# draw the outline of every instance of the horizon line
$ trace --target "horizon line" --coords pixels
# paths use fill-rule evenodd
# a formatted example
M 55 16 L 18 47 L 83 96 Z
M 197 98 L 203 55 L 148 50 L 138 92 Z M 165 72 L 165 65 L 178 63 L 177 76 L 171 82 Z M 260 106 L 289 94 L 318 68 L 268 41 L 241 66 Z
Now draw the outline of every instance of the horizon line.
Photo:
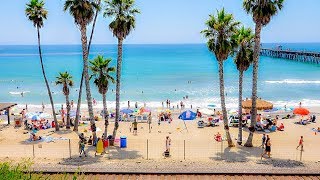
M 206 42 L 202 43 L 125 43 L 122 45 L 193 45 L 202 44 L 206 44 Z M 262 42 L 261 44 L 297 44 L 320 44 L 320 42 Z M 38 46 L 38 44 L 0 44 L 0 46 Z M 53 45 L 51 46 L 57 45 L 55 46 L 66 45 L 81 45 L 81 43 L 77 44 L 70 43 L 66 44 L 58 44 L 51 43 L 47 44 L 41 44 L 41 46 L 43 45 L 48 46 Z M 117 43 L 108 43 L 102 44 L 104 43 L 100 43 L 94 44 L 94 43 L 91 45 L 117 45 Z

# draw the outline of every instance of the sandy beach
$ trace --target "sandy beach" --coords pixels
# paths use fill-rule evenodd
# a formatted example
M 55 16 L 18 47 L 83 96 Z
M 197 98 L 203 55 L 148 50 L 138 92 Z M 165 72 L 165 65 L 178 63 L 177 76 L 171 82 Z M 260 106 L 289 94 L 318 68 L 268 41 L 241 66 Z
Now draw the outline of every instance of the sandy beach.
M 293 123 L 299 119 L 280 119 L 277 124 L 283 123 L 285 127 L 285 131 L 279 131 L 267 133 L 270 136 L 272 145 L 271 159 L 259 159 L 263 149 L 260 147 L 261 143 L 262 132 L 255 132 L 254 139 L 254 147 L 250 148 L 237 145 L 232 148 L 228 148 L 226 142 L 218 142 L 214 140 L 214 135 L 219 132 L 224 136 L 223 123 L 219 122 L 219 126 L 213 127 L 198 128 L 197 123 L 198 119 L 191 121 L 183 121 L 177 118 L 181 111 L 176 110 L 173 114 L 173 120 L 171 124 L 167 122 L 162 122 L 158 126 L 157 111 L 153 112 L 151 128 L 151 133 L 149 133 L 148 123 L 138 123 L 138 135 L 134 135 L 130 130 L 131 122 L 120 122 L 120 126 L 117 135 L 117 139 L 121 136 L 127 136 L 127 148 L 119 148 L 119 142 L 117 141 L 115 147 L 109 147 L 106 154 L 95 157 L 95 147 L 91 146 L 86 146 L 86 151 L 89 156 L 80 158 L 78 152 L 78 134 L 83 132 L 87 138 L 90 136 L 89 125 L 81 125 L 78 133 L 74 132 L 63 128 L 58 132 L 54 132 L 54 129 L 41 130 L 36 134 L 50 140 L 50 142 L 26 142 L 29 137 L 28 131 L 22 127 L 16 128 L 12 125 L 6 126 L 7 120 L 1 121 L 0 136 L 0 158 L 3 160 L 10 160 L 19 161 L 25 158 L 31 158 L 35 164 L 58 165 L 62 162 L 66 162 L 75 166 L 85 166 L 90 164 L 90 167 L 99 167 L 101 163 L 138 162 L 147 162 L 148 166 L 153 166 L 149 164 L 175 163 L 177 167 L 180 161 L 182 167 L 185 162 L 193 163 L 196 167 L 198 163 L 211 164 L 229 162 L 233 162 L 251 165 L 263 162 L 270 165 L 270 160 L 274 163 L 278 161 L 285 167 L 295 166 L 300 167 L 310 164 L 320 168 L 317 164 L 320 160 L 318 151 L 320 147 L 320 133 L 316 133 L 311 129 L 319 127 L 319 123 L 312 123 L 304 126 Z M 167 135 L 171 138 L 171 157 L 167 158 L 162 157 L 165 149 L 165 139 Z M 300 161 L 301 151 L 296 150 L 300 136 L 304 136 L 304 150 Z M 104 130 L 104 121 L 97 121 L 96 124 L 98 128 L 97 134 L 100 138 Z M 235 145 L 238 134 L 238 127 L 230 127 L 232 138 Z M 318 115 L 320 111 L 318 107 L 309 108 L 311 113 Z M 108 135 L 112 133 L 114 123 L 112 119 L 108 129 Z M 247 128 L 243 128 L 244 143 L 248 134 Z M 273 117 L 277 114 L 282 114 L 282 116 L 289 113 L 271 113 Z M 29 109 L 29 111 L 35 111 L 40 109 Z M 44 110 L 49 113 L 49 108 Z M 95 109 L 96 113 L 100 109 Z

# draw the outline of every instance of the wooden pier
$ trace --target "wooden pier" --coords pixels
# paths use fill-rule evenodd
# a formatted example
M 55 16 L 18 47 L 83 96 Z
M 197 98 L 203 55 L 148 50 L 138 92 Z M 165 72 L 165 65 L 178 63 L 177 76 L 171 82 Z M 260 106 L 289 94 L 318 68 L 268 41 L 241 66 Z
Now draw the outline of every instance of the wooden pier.
M 320 53 L 316 52 L 297 51 L 291 50 L 283 50 L 280 48 L 273 49 L 261 48 L 260 56 L 267 56 L 276 58 L 280 58 L 292 60 L 300 62 L 316 64 L 320 64 Z

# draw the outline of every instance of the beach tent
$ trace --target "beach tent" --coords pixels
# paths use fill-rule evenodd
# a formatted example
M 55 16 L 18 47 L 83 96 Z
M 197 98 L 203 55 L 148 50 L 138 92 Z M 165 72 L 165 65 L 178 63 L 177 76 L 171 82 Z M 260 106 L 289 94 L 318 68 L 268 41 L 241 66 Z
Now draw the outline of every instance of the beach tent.
M 304 115 L 308 115 L 310 113 L 308 109 L 300 107 L 299 108 L 295 108 L 293 111 L 293 114 L 304 116 Z
M 133 110 L 129 109 L 125 108 L 127 109 L 123 109 L 119 112 L 126 114 L 130 114 L 134 112 Z
M 186 110 L 188 111 L 185 111 L 181 114 L 179 115 L 179 119 L 186 120 L 192 120 L 196 119 L 196 116 L 197 114 L 189 110 Z

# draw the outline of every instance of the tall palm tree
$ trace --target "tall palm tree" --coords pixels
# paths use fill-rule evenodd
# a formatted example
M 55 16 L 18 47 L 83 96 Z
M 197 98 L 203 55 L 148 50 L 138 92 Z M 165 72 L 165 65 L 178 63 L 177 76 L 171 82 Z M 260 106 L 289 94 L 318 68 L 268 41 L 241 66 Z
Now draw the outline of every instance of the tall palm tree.
M 122 55 L 122 51 L 123 41 L 130 33 L 135 27 L 135 15 L 140 11 L 134 7 L 134 0 L 105 0 L 107 6 L 104 13 L 104 17 L 111 17 L 112 19 L 111 23 L 109 24 L 109 28 L 112 32 L 114 36 L 118 39 L 118 50 L 117 65 L 116 88 L 116 107 L 115 124 L 113 132 L 113 138 L 110 143 L 113 144 L 113 141 L 116 136 L 116 133 L 119 126 L 120 104 L 120 83 L 121 77 Z
M 242 26 L 234 36 L 234 40 L 237 45 L 237 47 L 235 51 L 236 55 L 235 56 L 234 61 L 239 72 L 239 130 L 238 139 L 237 141 L 240 146 L 242 143 L 242 94 L 243 86 L 242 88 L 243 80 L 243 74 L 250 66 L 253 61 L 253 56 L 254 38 L 254 34 L 253 34 L 251 29 L 250 28 L 246 28 Z
M 57 75 L 56 79 L 57 79 L 55 83 L 57 84 L 55 85 L 62 85 L 63 87 L 63 94 L 64 94 L 66 98 L 67 116 L 67 120 L 66 129 L 70 129 L 70 107 L 71 109 L 70 104 L 69 97 L 70 91 L 69 87 L 72 87 L 74 83 L 72 79 L 72 76 L 67 72 L 60 72 L 58 77 Z
M 110 74 L 115 72 L 115 67 L 110 67 L 109 64 L 112 60 L 109 58 L 104 59 L 104 57 L 100 55 L 99 55 L 92 61 L 90 61 L 91 65 L 90 68 L 92 72 L 91 78 L 94 77 L 94 83 L 98 88 L 99 93 L 102 95 L 103 101 L 103 111 L 105 122 L 105 128 L 104 135 L 105 141 L 107 138 L 107 131 L 109 123 L 108 119 L 109 117 L 106 100 L 106 95 L 109 87 L 109 83 L 115 83 L 115 79 Z
M 256 107 L 257 93 L 258 67 L 260 52 L 260 36 L 262 28 L 262 26 L 266 26 L 271 20 L 271 18 L 275 15 L 282 9 L 284 0 L 244 0 L 243 5 L 245 11 L 249 14 L 251 14 L 255 23 L 255 41 L 253 57 L 253 74 L 252 97 L 252 101 L 251 118 L 250 133 L 246 143 L 245 142 L 245 146 L 249 147 L 253 146 L 252 142 L 253 138 L 254 126 L 256 122 L 257 109 Z
M 78 128 L 80 116 L 80 110 L 81 104 L 82 90 L 84 75 L 84 68 L 82 71 L 82 75 L 81 77 L 79 90 L 77 106 L 75 122 L 74 127 L 74 131 L 78 131 Z M 97 0 L 97 4 L 99 8 L 97 10 L 96 8 L 95 16 L 93 22 L 92 28 L 89 40 L 88 49 L 88 57 L 90 53 L 90 49 L 93 37 L 94 32 L 97 19 L 99 11 L 100 11 L 101 0 Z
M 99 7 L 96 3 L 95 1 L 87 0 L 66 0 L 65 4 L 64 5 L 64 11 L 70 10 L 69 11 L 69 12 L 74 18 L 75 23 L 79 28 L 81 33 L 81 37 L 83 56 L 83 72 L 86 88 L 86 95 L 88 106 L 89 116 L 90 120 L 91 128 L 93 135 L 94 143 L 96 140 L 96 128 L 93 110 L 92 99 L 89 80 L 88 67 L 88 56 L 87 31 L 87 25 L 91 23 L 94 17 L 95 12 Z
M 51 105 L 53 117 L 56 125 L 54 130 L 59 131 L 59 127 L 57 124 L 57 120 L 54 105 L 52 96 L 50 88 L 46 75 L 43 62 L 42 55 L 40 35 L 40 28 L 42 28 L 44 24 L 43 23 L 46 18 L 47 20 L 47 16 L 48 12 L 44 7 L 45 3 L 41 0 L 31 0 L 30 3 L 26 4 L 25 14 L 30 21 L 33 22 L 34 28 L 35 26 L 37 30 L 38 40 L 38 49 L 39 53 L 42 72 L 45 82 L 49 97 Z
M 220 94 L 222 113 L 223 113 L 224 129 L 225 129 L 229 147 L 234 146 L 230 135 L 227 116 L 225 101 L 224 82 L 223 63 L 228 57 L 232 52 L 235 46 L 235 44 L 232 38 L 236 32 L 239 22 L 235 21 L 232 14 L 227 14 L 224 9 L 217 11 L 217 16 L 209 15 L 209 18 L 206 23 L 207 29 L 201 31 L 208 40 L 207 44 L 210 51 L 215 55 L 219 65 Z

